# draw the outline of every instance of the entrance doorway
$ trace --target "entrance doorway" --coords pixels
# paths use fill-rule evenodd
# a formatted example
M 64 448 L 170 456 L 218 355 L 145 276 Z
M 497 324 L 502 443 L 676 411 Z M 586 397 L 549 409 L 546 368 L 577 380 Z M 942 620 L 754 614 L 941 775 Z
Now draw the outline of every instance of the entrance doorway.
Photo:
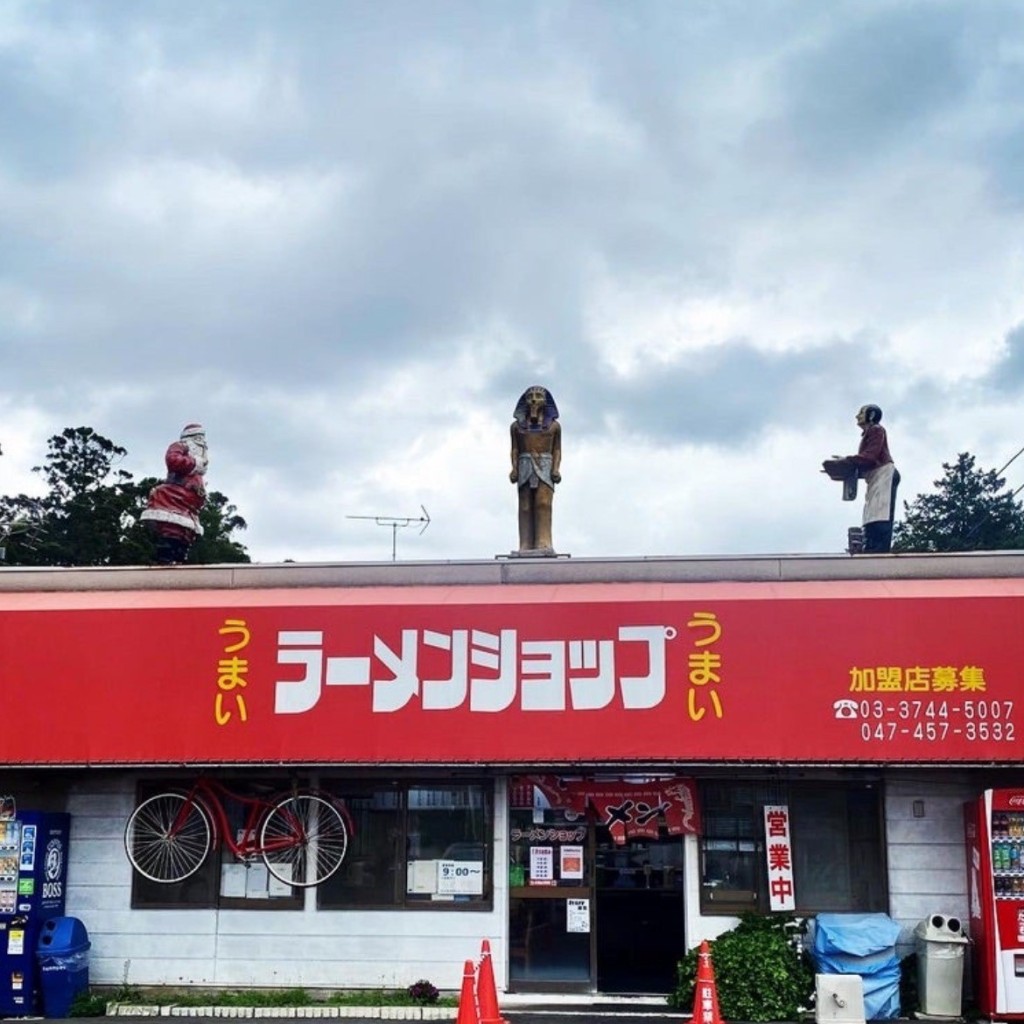
M 685 955 L 684 926 L 683 844 L 680 836 L 668 836 L 663 828 L 659 838 L 632 839 L 616 845 L 607 828 L 579 819 L 567 819 L 559 809 L 547 809 L 534 819 L 533 811 L 511 810 L 510 853 L 509 983 L 513 991 L 597 992 L 623 994 L 662 994 L 674 990 L 677 963 Z
M 628 841 L 623 845 L 615 845 L 605 827 L 596 829 L 595 862 L 596 973 L 598 991 L 608 993 L 668 993 L 675 988 L 677 963 L 685 955 L 684 924 L 683 847 L 680 836 Z

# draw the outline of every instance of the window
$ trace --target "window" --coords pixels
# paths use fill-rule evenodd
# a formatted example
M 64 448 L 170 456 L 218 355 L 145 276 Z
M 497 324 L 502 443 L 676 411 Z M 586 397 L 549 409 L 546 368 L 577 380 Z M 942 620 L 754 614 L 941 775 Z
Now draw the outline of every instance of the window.
M 789 805 L 797 913 L 886 911 L 887 907 L 879 788 L 869 784 L 765 783 L 738 784 L 707 782 L 702 785 L 701 906 L 703 914 L 738 914 L 745 910 L 767 910 L 767 873 L 765 861 L 763 810 L 765 803 Z
M 733 914 L 759 909 L 765 887 L 761 878 L 766 875 L 764 848 L 763 804 L 786 803 L 786 792 L 774 786 L 757 784 L 737 785 L 705 782 L 701 788 L 701 810 L 703 826 L 701 841 L 701 907 L 705 914 Z
M 215 907 L 239 909 L 302 909 L 302 890 L 285 884 L 270 874 L 261 858 L 247 861 L 240 860 L 222 845 L 212 849 L 197 871 L 182 881 L 169 883 L 152 881 L 136 871 L 132 872 L 132 906 L 138 908 L 161 909 L 203 908 Z M 263 799 L 290 788 L 290 782 L 282 779 L 257 780 L 226 780 L 227 788 L 241 796 Z M 188 791 L 195 779 L 141 783 L 138 788 L 137 804 L 159 793 Z M 246 805 L 225 799 L 220 801 L 228 827 L 234 837 L 239 838 L 246 823 Z M 222 828 L 217 808 L 211 806 L 211 827 L 218 836 Z
M 844 787 L 803 790 L 791 802 L 791 822 L 797 902 L 799 909 L 809 912 L 883 911 L 887 909 L 882 856 L 882 839 L 878 790 L 866 787 Z
M 358 784 L 337 783 L 326 786 L 345 803 L 355 827 L 348 852 L 339 872 L 317 888 L 318 905 L 322 908 L 395 908 L 410 907 L 491 909 L 491 856 L 493 816 L 490 784 L 424 783 L 404 785 L 390 782 Z
M 513 888 L 536 886 L 572 888 L 588 887 L 591 883 L 590 874 L 590 858 L 587 854 L 590 843 L 590 828 L 585 818 L 559 808 L 511 808 L 510 813 L 509 860 L 509 885 Z

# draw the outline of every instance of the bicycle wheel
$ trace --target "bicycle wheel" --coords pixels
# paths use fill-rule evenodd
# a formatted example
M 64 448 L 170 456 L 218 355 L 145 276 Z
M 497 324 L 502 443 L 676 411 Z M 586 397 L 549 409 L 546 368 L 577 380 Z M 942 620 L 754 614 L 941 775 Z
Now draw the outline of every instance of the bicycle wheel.
M 302 792 L 282 799 L 269 810 L 263 821 L 260 833 L 260 851 L 269 870 L 275 877 L 289 885 L 307 887 L 318 885 L 337 871 L 344 859 L 348 843 L 348 828 L 343 814 L 328 797 L 308 792 Z
M 124 838 L 126 853 L 134 868 L 147 879 L 162 883 L 180 882 L 195 873 L 203 863 L 211 849 L 213 833 L 208 813 L 201 804 L 183 794 L 168 792 L 147 798 L 134 810 L 127 822 Z

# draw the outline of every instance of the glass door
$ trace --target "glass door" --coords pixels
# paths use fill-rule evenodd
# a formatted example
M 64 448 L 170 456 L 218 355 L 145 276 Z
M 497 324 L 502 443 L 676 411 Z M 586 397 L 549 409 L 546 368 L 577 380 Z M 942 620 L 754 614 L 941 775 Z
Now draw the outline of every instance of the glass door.
M 681 837 L 662 834 L 660 839 L 633 839 L 622 845 L 613 843 L 607 828 L 598 827 L 596 839 L 596 908 L 597 926 L 596 958 L 598 991 L 610 993 L 667 993 L 675 987 L 677 962 L 685 955 L 684 927 L 683 846 Z
M 591 868 L 592 860 L 592 829 L 584 819 L 562 809 L 510 808 L 509 867 L 510 906 L 509 980 L 512 991 L 592 991 L 594 987 L 594 939 Z

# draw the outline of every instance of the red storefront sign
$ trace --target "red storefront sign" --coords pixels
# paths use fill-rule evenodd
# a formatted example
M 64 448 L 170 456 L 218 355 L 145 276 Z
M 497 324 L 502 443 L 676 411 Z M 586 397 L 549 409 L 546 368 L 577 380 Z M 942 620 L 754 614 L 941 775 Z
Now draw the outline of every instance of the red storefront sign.
M 0 594 L 1 763 L 11 764 L 300 762 L 378 764 L 535 764 L 699 762 L 1003 762 L 1019 760 L 1024 727 L 1024 580 L 966 580 L 756 584 L 644 584 Z

